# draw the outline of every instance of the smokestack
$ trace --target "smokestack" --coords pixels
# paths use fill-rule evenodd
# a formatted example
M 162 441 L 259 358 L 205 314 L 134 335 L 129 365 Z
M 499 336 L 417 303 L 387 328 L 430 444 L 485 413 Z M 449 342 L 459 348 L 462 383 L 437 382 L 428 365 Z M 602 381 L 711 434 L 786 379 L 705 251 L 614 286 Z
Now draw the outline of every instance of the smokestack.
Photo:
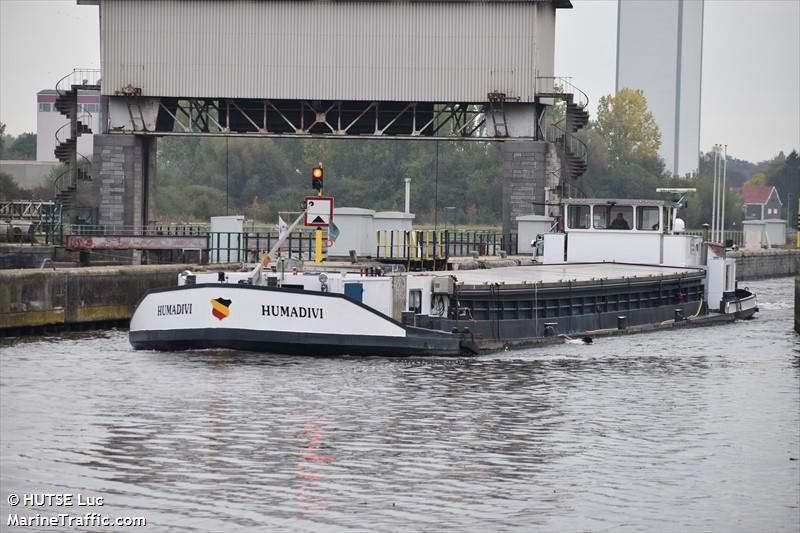
M 410 215 L 410 186 L 411 178 L 408 177 L 404 178 L 405 184 L 405 213 Z

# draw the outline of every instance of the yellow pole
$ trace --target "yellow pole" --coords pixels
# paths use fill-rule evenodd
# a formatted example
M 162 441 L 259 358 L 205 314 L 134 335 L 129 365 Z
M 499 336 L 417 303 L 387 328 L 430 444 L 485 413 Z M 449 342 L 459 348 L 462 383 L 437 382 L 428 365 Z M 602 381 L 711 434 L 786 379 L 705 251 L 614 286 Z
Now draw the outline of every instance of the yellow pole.
M 322 231 L 320 227 L 317 227 L 315 231 L 315 263 L 320 263 L 323 261 L 322 248 Z

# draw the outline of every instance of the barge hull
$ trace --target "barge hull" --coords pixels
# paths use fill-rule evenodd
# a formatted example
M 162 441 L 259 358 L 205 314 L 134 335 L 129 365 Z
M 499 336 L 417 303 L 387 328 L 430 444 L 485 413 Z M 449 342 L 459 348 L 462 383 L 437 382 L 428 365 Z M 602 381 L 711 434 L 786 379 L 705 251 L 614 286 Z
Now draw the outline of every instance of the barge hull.
M 453 335 L 410 328 L 406 337 L 380 337 L 365 335 L 346 335 L 282 332 L 224 328 L 203 329 L 193 329 L 138 331 L 130 331 L 130 342 L 135 349 L 173 351 L 216 348 L 310 356 L 332 356 L 343 355 L 366 356 L 419 356 L 423 355 L 446 356 L 463 355 L 459 338 Z

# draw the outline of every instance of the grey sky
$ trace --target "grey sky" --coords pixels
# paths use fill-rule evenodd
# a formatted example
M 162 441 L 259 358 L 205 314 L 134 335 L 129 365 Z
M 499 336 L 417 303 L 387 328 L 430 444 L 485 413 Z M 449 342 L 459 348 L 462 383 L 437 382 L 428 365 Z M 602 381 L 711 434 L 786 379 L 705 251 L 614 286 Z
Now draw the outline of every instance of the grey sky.
M 735 0 L 707 0 L 705 6 L 701 149 L 708 150 L 715 143 L 727 143 L 731 155 L 754 161 L 768 159 L 778 152 L 800 147 L 800 0 L 755 1 Z M 75 67 L 99 67 L 98 19 L 96 6 L 76 6 L 73 0 L 55 1 L 28 1 L 0 0 L 0 121 L 7 123 L 7 133 L 17 134 L 36 129 L 35 92 L 53 87 L 56 81 Z M 573 82 L 587 93 L 595 107 L 599 97 L 613 92 L 615 76 L 617 0 L 573 0 L 574 9 L 557 11 L 555 75 L 572 76 Z
M 773 157 L 777 152 L 800 148 L 800 0 L 771 1 L 706 0 L 704 11 L 704 36 L 700 149 L 707 152 L 716 143 L 727 144 L 729 154 L 742 159 L 760 161 Z M 590 97 L 594 112 L 599 97 L 613 93 L 615 81 L 617 1 L 613 0 L 572 0 L 575 9 L 557 11 L 555 75 L 572 76 L 574 84 L 583 89 Z

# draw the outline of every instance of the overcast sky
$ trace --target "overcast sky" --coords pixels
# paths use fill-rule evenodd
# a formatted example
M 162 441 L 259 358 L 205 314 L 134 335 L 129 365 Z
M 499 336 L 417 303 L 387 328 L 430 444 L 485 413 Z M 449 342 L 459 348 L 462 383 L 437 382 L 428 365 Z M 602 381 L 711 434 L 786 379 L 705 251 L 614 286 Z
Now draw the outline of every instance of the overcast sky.
M 758 161 L 770 158 L 780 150 L 787 152 L 800 146 L 800 0 L 707 0 L 705 4 L 701 133 L 701 149 L 707 152 L 714 143 L 728 144 L 730 154 L 743 159 Z M 99 67 L 99 36 L 97 6 L 77 6 L 73 0 L 55 1 L 30 1 L 0 0 L 0 121 L 7 124 L 7 133 L 15 134 L 36 129 L 36 91 L 53 87 L 58 79 L 76 67 Z M 560 9 L 557 13 L 555 75 L 572 77 L 575 84 L 586 91 L 595 107 L 598 99 L 614 91 L 616 55 L 616 0 L 573 0 L 574 10 Z

